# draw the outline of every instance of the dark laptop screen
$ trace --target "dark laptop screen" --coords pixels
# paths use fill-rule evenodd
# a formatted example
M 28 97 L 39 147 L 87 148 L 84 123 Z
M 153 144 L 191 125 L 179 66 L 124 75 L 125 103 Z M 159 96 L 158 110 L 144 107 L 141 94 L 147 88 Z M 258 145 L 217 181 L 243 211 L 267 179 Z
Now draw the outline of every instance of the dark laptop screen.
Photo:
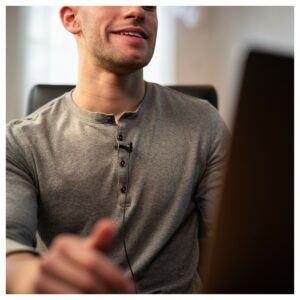
M 239 96 L 239 101 L 236 116 L 231 150 L 222 198 L 219 204 L 214 235 L 207 247 L 208 251 L 204 264 L 204 292 L 211 293 L 293 293 L 294 287 L 294 62 L 293 58 L 284 56 L 254 51 L 249 54 L 247 60 Z

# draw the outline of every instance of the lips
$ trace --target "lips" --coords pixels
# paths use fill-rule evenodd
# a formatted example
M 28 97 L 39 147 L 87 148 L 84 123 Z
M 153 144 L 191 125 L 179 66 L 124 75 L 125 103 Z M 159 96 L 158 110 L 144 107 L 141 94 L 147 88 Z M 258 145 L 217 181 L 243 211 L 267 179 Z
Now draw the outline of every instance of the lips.
M 127 28 L 123 28 L 119 30 L 115 30 L 112 32 L 113 34 L 129 36 L 134 37 L 145 39 L 148 39 L 148 35 L 142 28 L 134 27 L 129 27 Z

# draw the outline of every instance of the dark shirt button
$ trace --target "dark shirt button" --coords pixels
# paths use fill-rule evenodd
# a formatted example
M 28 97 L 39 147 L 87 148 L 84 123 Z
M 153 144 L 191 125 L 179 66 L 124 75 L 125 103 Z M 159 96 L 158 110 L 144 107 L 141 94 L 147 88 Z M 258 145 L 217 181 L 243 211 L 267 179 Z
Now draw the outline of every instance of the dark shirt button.
M 121 168 L 122 167 L 125 167 L 126 164 L 125 161 L 122 160 L 120 163 Z
M 121 141 L 125 140 L 124 139 L 123 135 L 121 134 L 118 135 L 118 140 Z
M 127 189 L 126 186 L 123 186 L 120 191 L 123 193 L 126 193 Z

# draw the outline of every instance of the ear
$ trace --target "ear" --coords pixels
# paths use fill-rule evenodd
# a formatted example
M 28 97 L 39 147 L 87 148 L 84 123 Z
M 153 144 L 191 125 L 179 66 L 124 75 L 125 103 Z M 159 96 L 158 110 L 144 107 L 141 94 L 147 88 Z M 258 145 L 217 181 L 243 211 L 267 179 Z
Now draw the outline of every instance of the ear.
M 63 6 L 60 10 L 60 17 L 64 27 L 71 33 L 74 34 L 78 34 L 80 31 L 81 30 L 80 23 L 78 16 L 78 7 L 72 6 Z

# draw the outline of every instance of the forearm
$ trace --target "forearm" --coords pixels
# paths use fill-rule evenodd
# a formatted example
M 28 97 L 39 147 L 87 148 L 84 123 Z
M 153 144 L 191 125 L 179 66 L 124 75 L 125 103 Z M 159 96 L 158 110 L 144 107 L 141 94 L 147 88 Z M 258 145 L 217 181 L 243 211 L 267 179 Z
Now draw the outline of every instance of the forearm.
M 8 255 L 6 259 L 6 293 L 35 293 L 35 282 L 37 278 L 40 264 L 40 257 L 28 252 L 20 252 Z

